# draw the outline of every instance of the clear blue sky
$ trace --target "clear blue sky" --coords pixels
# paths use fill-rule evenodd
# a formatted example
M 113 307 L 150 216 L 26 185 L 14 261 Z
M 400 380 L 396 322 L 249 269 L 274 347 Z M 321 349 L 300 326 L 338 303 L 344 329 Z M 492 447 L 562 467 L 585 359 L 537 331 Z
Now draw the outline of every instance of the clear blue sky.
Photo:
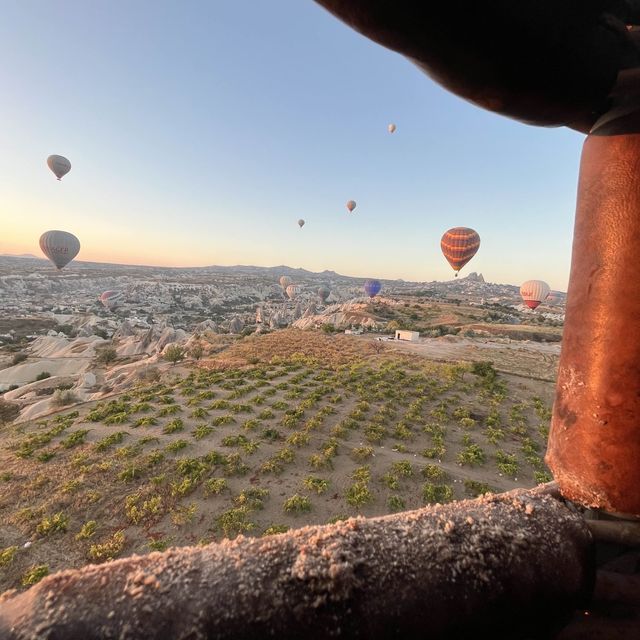
M 537 129 L 483 111 L 444 91 L 407 61 L 350 30 L 310 0 L 56 0 L 6 0 L 0 23 L 0 120 L 0 253 L 37 253 L 40 232 L 54 228 L 73 231 L 83 243 L 79 259 L 147 264 L 186 265 L 228 264 L 287 265 L 315 270 L 332 269 L 349 275 L 418 280 L 448 280 L 454 275 L 440 252 L 440 235 L 451 226 L 472 226 L 482 235 L 481 249 L 461 274 L 480 270 L 489 281 L 517 284 L 526 279 L 544 279 L 555 289 L 567 290 L 578 166 L 583 136 L 567 129 Z M 67 155 L 74 167 L 59 184 L 44 164 L 48 154 Z M 353 215 L 344 206 L 349 198 L 359 203 Z M 396 134 L 386 132 L 390 121 L 397 124 Z

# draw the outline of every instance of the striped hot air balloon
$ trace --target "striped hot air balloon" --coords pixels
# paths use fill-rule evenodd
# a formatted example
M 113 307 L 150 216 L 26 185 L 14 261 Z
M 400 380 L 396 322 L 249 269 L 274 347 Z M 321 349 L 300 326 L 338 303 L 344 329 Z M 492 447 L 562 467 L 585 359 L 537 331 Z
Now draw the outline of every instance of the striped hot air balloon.
M 460 269 L 470 261 L 476 253 L 480 245 L 480 236 L 475 230 L 465 227 L 456 227 L 450 229 L 444 233 L 441 239 L 441 248 L 444 255 L 451 266 L 456 272 L 456 278 Z
M 39 242 L 42 251 L 59 270 L 73 260 L 79 252 L 80 248 L 80 243 L 77 237 L 71 233 L 59 230 L 49 230 L 41 235 Z
M 301 290 L 301 286 L 297 284 L 289 284 L 286 289 L 286 293 L 290 300 L 293 300 L 299 294 Z
M 99 299 L 105 308 L 112 310 L 116 308 L 123 301 L 124 295 L 123 293 L 119 291 L 110 290 L 104 292 L 100 295 Z
M 530 280 L 523 283 L 520 288 L 520 294 L 524 302 L 529 308 L 534 309 L 536 308 L 546 299 L 550 292 L 550 287 L 546 282 L 539 280 Z

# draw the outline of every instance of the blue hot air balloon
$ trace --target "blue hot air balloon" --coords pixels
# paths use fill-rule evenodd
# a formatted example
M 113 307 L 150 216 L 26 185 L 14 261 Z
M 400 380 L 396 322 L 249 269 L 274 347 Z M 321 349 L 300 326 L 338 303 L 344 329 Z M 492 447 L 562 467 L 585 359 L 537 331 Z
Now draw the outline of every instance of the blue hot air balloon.
M 364 287 L 365 292 L 370 298 L 374 298 L 378 294 L 381 289 L 381 284 L 379 280 L 370 279 L 365 282 Z

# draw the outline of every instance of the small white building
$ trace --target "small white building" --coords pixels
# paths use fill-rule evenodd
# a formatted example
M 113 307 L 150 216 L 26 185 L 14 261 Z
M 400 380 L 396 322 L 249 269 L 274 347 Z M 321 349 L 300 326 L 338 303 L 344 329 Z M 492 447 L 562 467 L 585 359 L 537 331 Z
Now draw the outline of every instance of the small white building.
M 419 332 L 414 331 L 402 330 L 395 330 L 395 340 L 416 341 L 419 339 Z

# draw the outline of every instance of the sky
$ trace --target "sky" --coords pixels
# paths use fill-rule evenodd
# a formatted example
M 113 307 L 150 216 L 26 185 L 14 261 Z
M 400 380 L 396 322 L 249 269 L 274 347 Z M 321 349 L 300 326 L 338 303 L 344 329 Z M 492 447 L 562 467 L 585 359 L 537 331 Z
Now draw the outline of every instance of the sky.
M 518 285 L 526 279 L 543 279 L 555 290 L 566 291 L 569 274 L 578 168 L 584 136 L 571 130 L 533 127 L 484 111 L 445 91 L 408 61 L 351 30 L 311 0 L 42 0 L 0 0 L 0 87 L 0 253 L 41 255 L 37 238 L 49 228 L 70 231 L 82 241 L 78 260 L 166 266 L 249 265 L 302 267 L 313 271 L 332 270 L 351 276 L 426 281 L 452 279 L 453 272 L 440 251 L 440 237 L 451 226 L 473 227 L 481 236 L 481 248 L 460 274 L 482 272 L 486 281 Z M 45 164 L 50 153 L 70 158 L 72 171 L 59 183 Z M 351 215 L 344 204 L 352 198 L 358 205 Z M 387 124 L 396 123 L 397 131 L 390 135 Z

